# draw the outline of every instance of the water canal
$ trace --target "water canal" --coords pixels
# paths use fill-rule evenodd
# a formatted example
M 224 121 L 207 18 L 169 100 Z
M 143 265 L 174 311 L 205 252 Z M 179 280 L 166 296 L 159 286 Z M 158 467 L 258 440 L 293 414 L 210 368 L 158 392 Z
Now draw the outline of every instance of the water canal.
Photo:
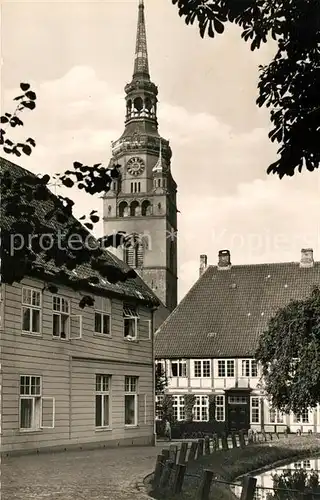
M 274 482 L 273 478 L 275 475 L 282 476 L 287 471 L 291 471 L 291 475 L 297 471 L 301 470 L 305 471 L 307 478 L 310 478 L 315 472 L 319 474 L 319 483 L 320 481 L 320 456 L 315 456 L 307 459 L 303 459 L 288 463 L 262 472 L 258 474 L 252 474 L 257 478 L 255 500 L 269 500 L 271 494 L 274 499 L 279 498 L 296 499 L 299 495 L 293 490 L 288 490 L 288 494 L 284 494 L 284 491 L 274 491 Z M 240 498 L 242 489 L 242 487 L 239 483 L 239 486 L 235 486 L 233 490 L 236 496 Z M 320 500 L 320 489 L 319 486 L 313 490 L 314 494 L 314 500 Z

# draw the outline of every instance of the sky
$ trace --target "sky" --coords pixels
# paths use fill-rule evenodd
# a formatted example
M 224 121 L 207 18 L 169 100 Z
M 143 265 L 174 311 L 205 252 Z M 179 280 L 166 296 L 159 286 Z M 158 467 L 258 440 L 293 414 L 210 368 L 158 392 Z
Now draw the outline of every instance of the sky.
M 145 11 L 151 80 L 159 86 L 158 122 L 160 135 L 170 141 L 173 152 L 171 170 L 178 187 L 178 269 L 179 301 L 199 277 L 199 256 L 206 253 L 209 264 L 216 264 L 219 249 L 230 249 L 232 264 L 296 261 L 300 259 L 301 248 L 313 247 L 315 259 L 320 260 L 319 214 L 320 208 L 320 172 L 299 174 L 292 178 L 279 179 L 266 173 L 267 166 L 277 158 L 277 148 L 267 138 L 271 128 L 268 111 L 255 105 L 260 64 L 268 64 L 276 49 L 271 43 L 253 53 L 242 39 L 239 28 L 230 25 L 224 34 L 212 39 L 201 39 L 197 26 L 187 26 L 170 0 L 145 0 Z M 14 134 L 14 138 L 32 136 L 38 144 L 30 158 L 8 158 L 37 173 L 64 172 L 75 160 L 87 164 L 108 163 L 111 155 L 111 141 L 119 138 L 123 131 L 125 110 L 124 87 L 132 78 L 138 8 L 138 0 L 62 1 L 29 1 L 1 0 L 1 111 L 11 112 L 15 109 L 11 98 L 17 95 L 20 82 L 29 82 L 37 94 L 37 109 L 23 114 L 25 126 Z M 72 197 L 75 202 L 75 214 L 79 217 L 95 209 L 102 212 L 102 200 L 79 191 L 51 187 L 56 192 Z M 96 236 L 102 236 L 102 223 L 95 228 Z

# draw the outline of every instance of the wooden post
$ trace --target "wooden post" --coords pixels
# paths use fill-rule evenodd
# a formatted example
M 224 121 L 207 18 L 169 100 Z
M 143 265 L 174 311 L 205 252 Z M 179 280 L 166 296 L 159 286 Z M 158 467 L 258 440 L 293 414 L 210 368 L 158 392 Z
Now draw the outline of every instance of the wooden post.
M 181 463 L 177 465 L 175 475 L 173 486 L 173 494 L 177 494 L 181 492 L 184 479 L 184 477 L 186 470 L 186 465 Z
M 232 446 L 233 448 L 237 448 L 237 444 L 236 435 L 234 431 L 233 430 L 231 434 L 232 442 Z
M 170 483 L 170 479 L 174 465 L 173 461 L 171 460 L 167 460 L 164 467 L 160 481 L 159 487 L 161 488 L 159 489 L 167 489 Z
M 213 476 L 213 471 L 209 470 L 203 470 L 203 471 L 200 484 L 198 490 L 198 494 L 197 496 L 199 500 L 208 500 Z
M 209 436 L 206 436 L 204 441 L 205 449 L 205 453 L 206 455 L 210 455 L 211 452 L 210 447 L 210 440 Z
M 170 459 L 174 462 L 174 464 L 176 463 L 177 453 L 178 453 L 178 449 L 177 445 L 170 445 L 169 452 Z
M 153 480 L 153 487 L 156 488 L 159 486 L 165 462 L 165 458 L 164 455 L 160 454 L 162 455 L 158 455 L 157 458 L 154 475 Z
M 222 435 L 222 449 L 224 450 L 228 450 L 228 439 L 226 434 L 225 431 Z
M 239 433 L 239 438 L 240 448 L 244 448 L 245 446 L 245 441 L 244 434 L 243 430 L 240 430 Z
M 273 438 L 272 433 L 269 433 L 270 439 L 272 442 Z
M 180 449 L 178 460 L 179 465 L 180 464 L 184 464 L 186 461 L 186 457 L 188 449 L 188 442 L 182 442 Z
M 203 456 L 204 448 L 204 440 L 205 439 L 202 438 L 198 439 L 198 451 L 197 458 L 201 458 L 199 457 Z
M 217 434 L 213 434 L 213 451 L 215 451 L 219 449 L 219 438 Z
M 253 500 L 254 498 L 255 491 L 257 479 L 255 477 L 249 476 L 245 476 L 243 479 L 242 490 L 240 500 Z
M 188 462 L 195 460 L 198 447 L 198 443 L 195 441 L 193 441 L 191 445 L 190 452 L 189 450 Z

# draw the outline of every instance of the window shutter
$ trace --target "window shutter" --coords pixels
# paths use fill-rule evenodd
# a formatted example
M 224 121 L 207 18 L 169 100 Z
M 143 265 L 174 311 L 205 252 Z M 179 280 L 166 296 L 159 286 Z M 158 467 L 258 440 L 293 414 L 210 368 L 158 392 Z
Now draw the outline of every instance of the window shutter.
M 151 340 L 151 320 L 143 320 L 139 319 L 138 322 L 138 333 L 139 339 L 144 340 Z
M 145 425 L 147 422 L 147 395 L 145 394 L 139 394 L 137 395 L 138 401 L 138 407 L 137 424 L 140 425 Z
M 81 339 L 82 337 L 82 315 L 74 315 L 70 316 L 70 340 Z
M 45 429 L 53 429 L 55 426 L 55 398 L 53 397 L 42 397 L 41 400 L 41 407 L 40 411 L 41 419 L 40 428 Z

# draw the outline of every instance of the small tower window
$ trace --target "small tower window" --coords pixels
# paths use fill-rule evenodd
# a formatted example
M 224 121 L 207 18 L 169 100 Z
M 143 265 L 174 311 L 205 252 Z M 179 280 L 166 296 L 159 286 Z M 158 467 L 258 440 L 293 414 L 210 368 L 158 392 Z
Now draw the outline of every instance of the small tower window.
M 131 216 L 135 216 L 139 215 L 140 207 L 139 203 L 137 201 L 133 201 L 130 206 L 130 214 Z
M 137 235 L 133 234 L 130 239 L 125 243 L 123 250 L 123 259 L 127 265 L 134 268 L 138 268 L 143 266 L 144 256 L 145 250 L 147 247 L 145 241 L 140 239 Z
M 128 216 L 129 210 L 128 204 L 124 201 L 119 204 L 119 215 L 120 217 L 124 217 Z
M 142 191 L 141 190 L 141 184 L 142 183 L 138 182 L 138 192 Z
M 158 179 L 158 187 L 161 187 L 161 179 Z
M 143 101 L 141 97 L 138 97 L 134 99 L 134 106 L 135 110 L 139 111 L 140 113 L 143 108 Z
M 151 204 L 148 200 L 144 200 L 142 203 L 141 210 L 141 215 L 143 216 L 147 216 L 151 214 Z
M 134 191 L 134 184 L 135 183 L 131 182 L 131 193 L 135 192 Z

